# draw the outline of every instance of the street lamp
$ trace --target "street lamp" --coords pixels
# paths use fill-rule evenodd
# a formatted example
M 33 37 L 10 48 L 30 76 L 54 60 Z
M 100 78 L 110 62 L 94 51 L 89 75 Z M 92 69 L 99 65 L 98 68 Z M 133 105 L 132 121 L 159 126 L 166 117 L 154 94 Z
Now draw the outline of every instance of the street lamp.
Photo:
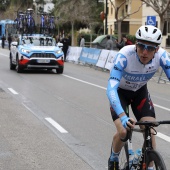
M 106 0 L 106 7 L 105 11 L 106 9 L 105 16 L 105 33 L 107 36 L 108 32 L 107 23 L 108 9 L 108 0 Z

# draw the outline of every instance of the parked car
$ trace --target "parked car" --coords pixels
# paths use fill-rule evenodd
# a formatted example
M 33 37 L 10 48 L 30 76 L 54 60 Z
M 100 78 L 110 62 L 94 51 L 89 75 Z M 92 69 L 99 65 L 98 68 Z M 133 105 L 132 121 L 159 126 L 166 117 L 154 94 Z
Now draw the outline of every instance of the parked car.
M 57 73 L 61 74 L 62 72 L 63 74 L 64 66 L 64 55 L 62 49 L 56 45 L 54 38 L 47 36 L 46 36 L 39 34 L 29 35 L 31 36 L 23 35 L 19 35 L 18 40 L 11 43 L 10 56 L 9 55 L 10 63 L 10 68 L 11 70 L 15 70 L 19 73 L 23 71 L 25 69 L 45 69 L 50 70 L 55 69 Z
M 106 44 L 107 40 L 107 35 L 100 35 L 102 36 L 98 36 L 91 44 L 91 46 L 92 48 L 105 49 Z M 111 36 L 111 38 L 113 41 L 113 48 L 114 50 L 118 50 L 117 46 L 116 48 L 116 43 L 115 42 L 116 38 L 113 36 Z

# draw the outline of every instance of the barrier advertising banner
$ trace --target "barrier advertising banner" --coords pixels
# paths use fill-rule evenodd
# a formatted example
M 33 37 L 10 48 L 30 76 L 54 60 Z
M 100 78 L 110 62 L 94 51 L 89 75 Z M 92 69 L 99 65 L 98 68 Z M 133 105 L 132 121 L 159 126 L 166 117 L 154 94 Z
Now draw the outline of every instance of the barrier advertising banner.
M 83 47 L 75 47 L 69 46 L 69 48 L 67 52 L 66 60 L 71 61 L 78 62 L 80 54 L 81 54 L 82 48 Z
M 105 68 L 109 70 L 112 68 L 114 59 L 116 56 L 118 52 L 119 51 L 110 51 L 110 52 L 107 59 L 106 63 Z
M 79 61 L 84 63 L 96 65 L 97 62 L 101 51 L 100 49 L 91 48 L 83 47 L 82 51 L 80 55 Z
M 106 64 L 107 58 L 109 54 L 110 51 L 108 50 L 103 49 L 100 54 L 99 59 L 98 57 L 98 61 L 96 65 L 97 66 L 103 68 L 104 68 L 105 64 Z

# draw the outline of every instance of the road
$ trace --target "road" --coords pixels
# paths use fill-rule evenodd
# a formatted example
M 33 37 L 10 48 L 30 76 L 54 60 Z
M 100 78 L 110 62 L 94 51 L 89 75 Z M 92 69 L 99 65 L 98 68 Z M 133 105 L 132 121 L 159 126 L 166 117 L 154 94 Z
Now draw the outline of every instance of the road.
M 0 134 L 1 138 L 0 143 L 0 169 L 17 170 L 77 170 L 102 170 L 107 169 L 107 163 L 110 152 L 110 147 L 115 128 L 110 115 L 109 104 L 106 94 L 107 81 L 109 77 L 109 73 L 93 68 L 66 62 L 64 73 L 59 75 L 54 72 L 38 71 L 29 71 L 19 74 L 9 69 L 9 51 L 6 49 L 0 49 L 0 107 L 1 105 L 0 126 L 1 129 Z M 152 99 L 154 103 L 157 116 L 157 120 L 170 119 L 170 85 L 164 83 L 158 84 L 155 76 L 148 84 Z M 170 147 L 170 136 L 169 125 L 163 125 L 157 129 L 160 135 L 156 137 L 157 141 L 157 149 L 163 156 L 167 166 L 170 167 L 170 153 L 168 148 Z M 134 148 L 140 147 L 142 140 L 141 134 L 135 134 L 133 137 Z M 160 134 L 167 135 L 162 137 Z

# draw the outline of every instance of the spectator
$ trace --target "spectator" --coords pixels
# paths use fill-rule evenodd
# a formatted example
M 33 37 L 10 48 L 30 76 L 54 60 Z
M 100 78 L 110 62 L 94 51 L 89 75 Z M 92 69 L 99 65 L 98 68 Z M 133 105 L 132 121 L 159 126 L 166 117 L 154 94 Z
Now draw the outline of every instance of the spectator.
M 69 40 L 67 36 L 66 36 L 62 39 L 61 43 L 63 43 L 63 48 L 62 49 L 64 53 L 64 60 L 66 63 L 66 57 L 69 45 Z
M 127 39 L 126 35 L 123 35 L 119 44 L 117 40 L 115 41 L 116 43 L 116 45 L 119 50 L 125 46 L 128 45 L 132 45 L 133 43 L 129 40 Z
M 9 33 L 8 40 L 8 44 L 9 50 L 10 50 L 12 39 L 11 35 Z
M 2 40 L 2 47 L 3 49 L 5 45 L 5 41 L 6 39 L 3 33 Z
M 85 40 L 83 35 L 82 34 L 80 41 L 80 47 L 84 47 L 85 45 Z
M 109 50 L 113 50 L 113 42 L 110 38 L 110 35 L 107 35 L 107 40 L 106 44 L 105 49 Z
M 123 41 L 123 37 L 122 37 L 120 42 L 118 43 L 117 39 L 116 41 L 115 39 L 116 46 L 119 50 L 125 46 L 125 42 Z
M 125 45 L 132 45 L 133 43 L 125 36 L 123 36 L 123 40 L 125 43 Z
M 71 46 L 71 42 L 72 40 L 70 34 L 68 34 L 69 46 Z

